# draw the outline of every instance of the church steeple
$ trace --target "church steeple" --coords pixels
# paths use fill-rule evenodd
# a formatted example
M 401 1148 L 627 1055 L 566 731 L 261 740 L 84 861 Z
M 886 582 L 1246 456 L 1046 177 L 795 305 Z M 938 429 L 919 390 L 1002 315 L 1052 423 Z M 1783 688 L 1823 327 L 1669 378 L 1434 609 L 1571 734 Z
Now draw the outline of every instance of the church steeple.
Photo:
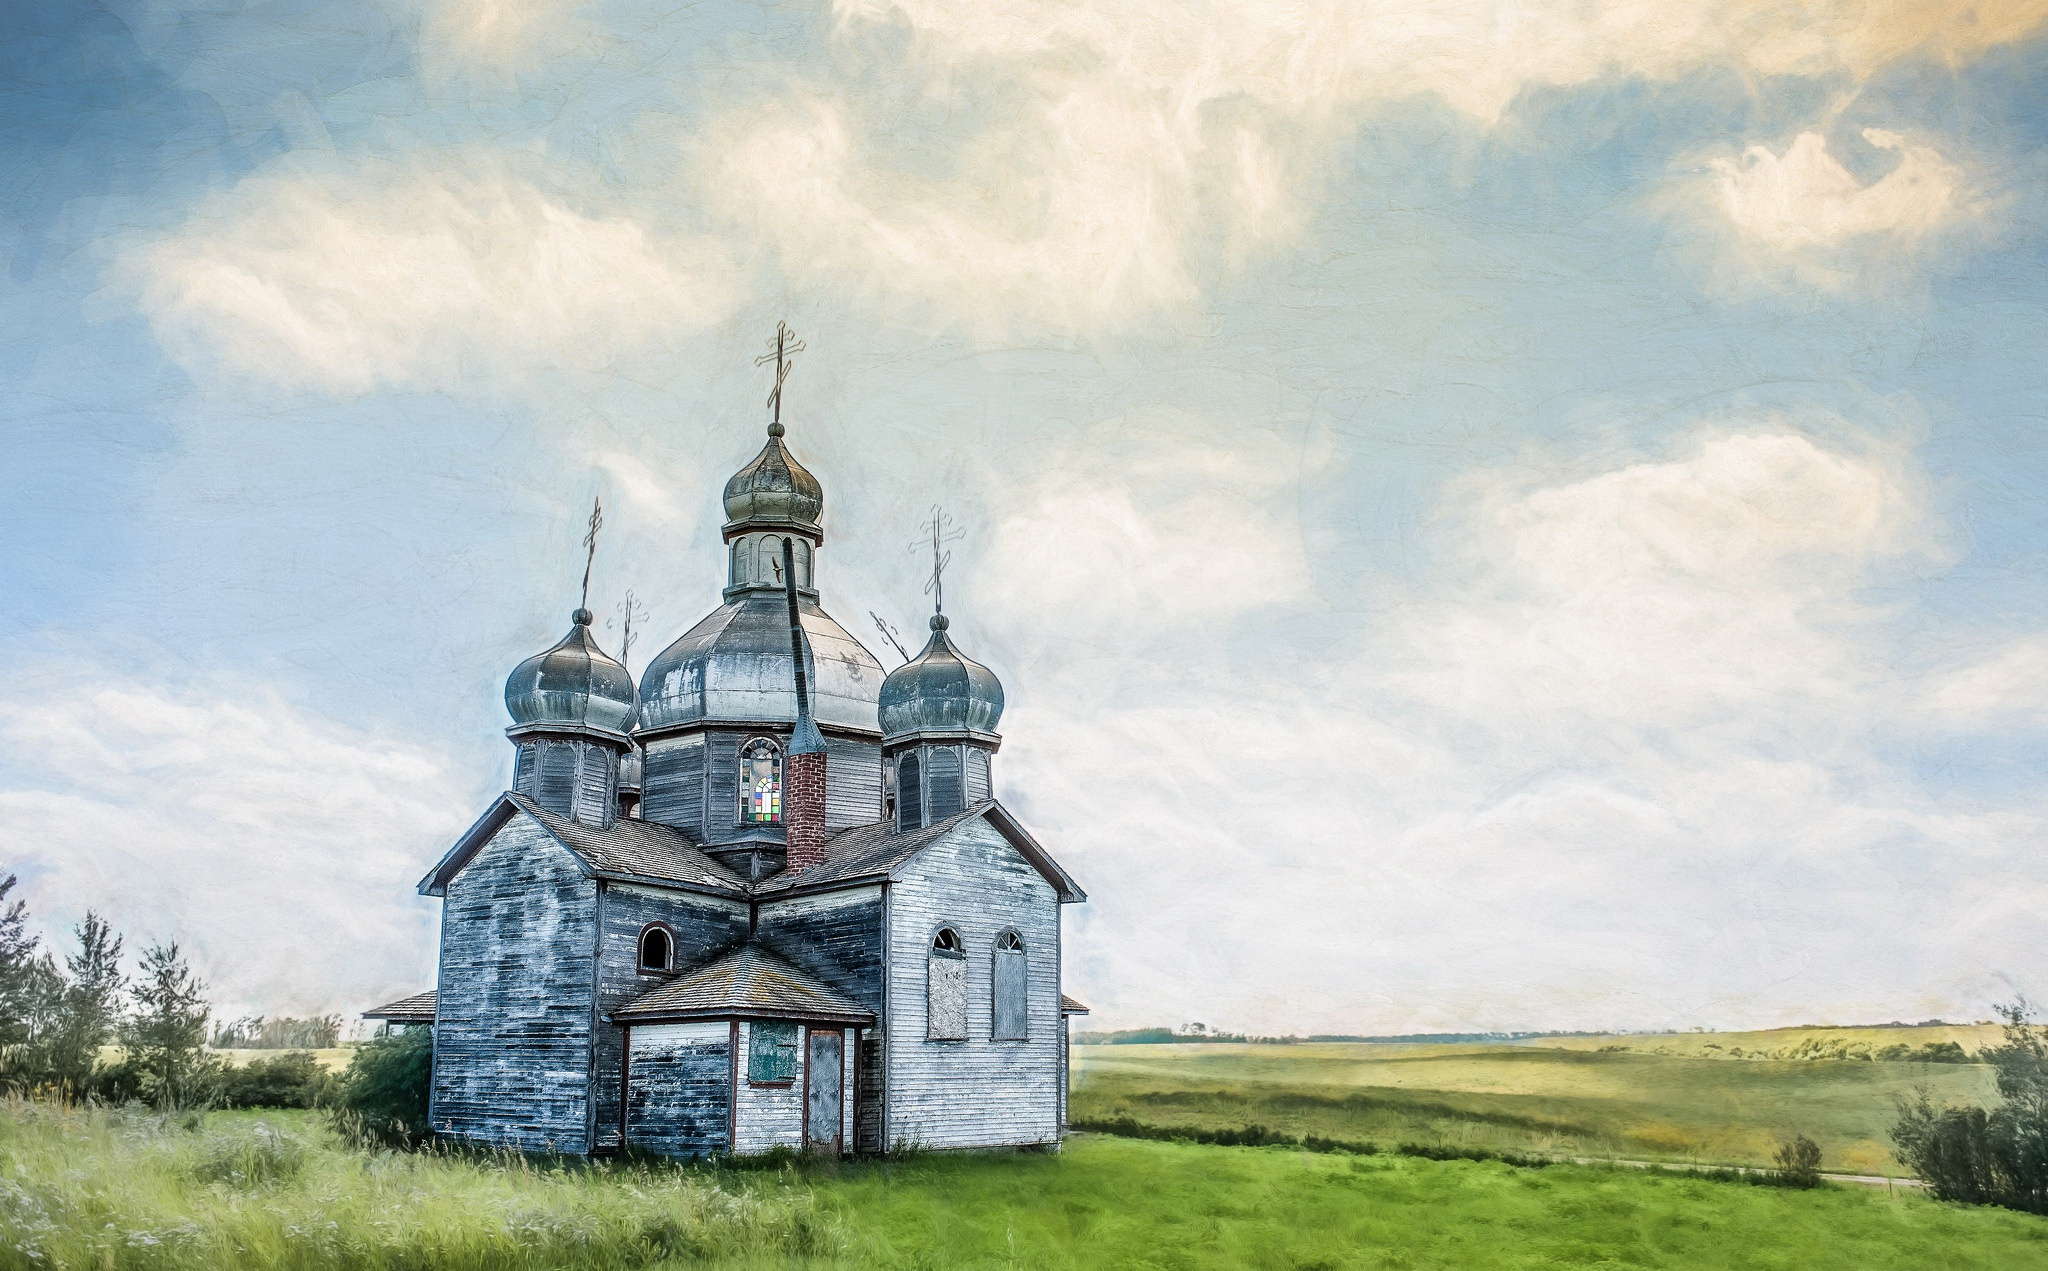
M 775 385 L 767 401 L 774 411 L 764 449 L 726 483 L 724 536 L 729 546 L 728 599 L 745 591 L 783 591 L 783 541 L 790 540 L 798 592 L 815 603 L 816 589 L 812 568 L 815 549 L 822 543 L 822 488 L 816 478 L 796 461 L 784 443 L 785 429 L 780 418 L 783 385 L 792 367 L 790 359 L 805 348 L 784 323 L 779 326 L 768 353 L 755 360 L 763 365 L 773 362 L 776 369 Z

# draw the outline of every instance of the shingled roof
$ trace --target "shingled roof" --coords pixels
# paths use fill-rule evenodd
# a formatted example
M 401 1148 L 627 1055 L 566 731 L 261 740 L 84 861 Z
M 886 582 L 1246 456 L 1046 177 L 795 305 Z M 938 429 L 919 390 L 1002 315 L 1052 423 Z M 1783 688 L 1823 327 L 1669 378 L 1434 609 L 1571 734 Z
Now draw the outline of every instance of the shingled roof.
M 918 853 L 964 823 L 985 817 L 1056 890 L 1061 903 L 1085 902 L 1086 896 L 1074 881 L 998 801 L 985 800 L 952 817 L 909 832 L 895 832 L 891 820 L 848 829 L 827 842 L 823 861 L 797 872 L 776 874 L 756 885 L 754 893 L 763 897 L 803 891 L 824 890 L 849 883 L 887 880 Z
M 623 1024 L 702 1019 L 745 1018 L 795 1019 L 873 1025 L 874 1015 L 758 943 L 748 943 L 632 1001 L 614 1012 L 611 1019 Z
M 740 898 L 747 894 L 745 882 L 703 853 L 683 831 L 658 823 L 622 817 L 606 828 L 588 826 L 546 810 L 524 795 L 507 792 L 470 828 L 418 886 L 421 894 L 444 895 L 448 881 L 514 814 L 525 813 L 578 858 L 587 874 L 620 880 L 649 882 Z
M 385 1004 L 362 1013 L 361 1018 L 382 1020 L 401 1023 L 434 1023 L 436 1016 L 437 990 L 428 990 L 423 992 Z

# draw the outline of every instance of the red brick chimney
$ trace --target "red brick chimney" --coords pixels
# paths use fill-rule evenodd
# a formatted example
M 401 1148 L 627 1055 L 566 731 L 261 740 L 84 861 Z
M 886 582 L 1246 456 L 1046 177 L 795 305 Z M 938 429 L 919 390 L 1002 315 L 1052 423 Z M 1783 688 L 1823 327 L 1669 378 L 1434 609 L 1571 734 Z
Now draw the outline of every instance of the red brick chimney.
M 782 808 L 786 842 L 785 870 L 793 874 L 820 862 L 824 857 L 827 760 L 826 745 L 811 716 L 805 638 L 801 627 L 791 539 L 783 539 L 783 573 L 791 636 L 797 706 L 797 718 L 785 764 Z

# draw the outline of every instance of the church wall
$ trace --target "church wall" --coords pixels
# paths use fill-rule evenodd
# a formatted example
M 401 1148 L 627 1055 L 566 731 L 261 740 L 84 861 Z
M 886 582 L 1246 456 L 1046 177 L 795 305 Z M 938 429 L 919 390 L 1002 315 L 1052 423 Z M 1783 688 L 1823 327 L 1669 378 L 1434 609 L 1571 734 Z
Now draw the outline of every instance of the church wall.
M 661 739 L 646 744 L 643 773 L 642 816 L 649 821 L 685 828 L 694 833 L 702 833 L 705 798 L 705 745 L 702 736 L 691 736 Z
M 726 1150 L 729 1137 L 733 1072 L 730 1024 L 723 1022 L 640 1025 L 631 1030 L 631 1061 L 627 1071 L 627 1141 L 634 1147 L 665 1155 L 699 1155 Z
M 1055 889 L 984 819 L 975 817 L 917 855 L 898 874 L 888 896 L 887 1072 L 887 1145 L 949 1148 L 1056 1143 L 1060 1134 L 1059 956 L 1060 916 Z M 966 949 L 967 1038 L 961 1041 L 926 1041 L 926 963 L 931 941 L 942 924 L 960 933 Z M 1019 1041 L 992 1041 L 995 939 L 1007 928 L 1022 935 L 1027 955 L 1027 1037 Z
M 757 936 L 803 969 L 878 1015 L 882 1012 L 882 897 L 879 885 L 761 903 L 758 913 Z
M 508 821 L 447 885 L 440 958 L 431 1119 L 436 1132 L 521 1149 L 581 1152 L 587 1149 L 591 1053 L 590 1008 L 595 942 L 597 884 L 580 873 L 571 854 L 528 817 L 519 814 Z
M 881 797 L 882 787 L 881 747 L 876 743 L 833 737 L 828 739 L 826 829 L 833 832 L 882 820 Z
M 638 943 L 641 931 L 649 922 L 665 922 L 676 936 L 675 967 L 685 971 L 746 940 L 749 916 L 745 902 L 685 892 L 614 882 L 605 885 L 599 907 L 601 931 L 597 1008 L 595 1013 L 594 1118 L 597 1146 L 615 1146 L 619 1136 L 619 1073 L 624 1037 L 620 1027 L 603 1022 L 603 1016 L 672 979 L 671 975 L 643 973 L 638 969 Z
M 739 1051 L 736 1057 L 736 1068 L 733 1151 L 740 1153 L 760 1153 L 781 1145 L 794 1149 L 802 1148 L 804 1083 L 803 1072 L 808 1046 L 800 1041 L 797 1075 L 792 1081 L 768 1084 L 754 1084 L 747 1079 L 750 1046 L 754 1025 L 742 1021 L 738 1028 Z

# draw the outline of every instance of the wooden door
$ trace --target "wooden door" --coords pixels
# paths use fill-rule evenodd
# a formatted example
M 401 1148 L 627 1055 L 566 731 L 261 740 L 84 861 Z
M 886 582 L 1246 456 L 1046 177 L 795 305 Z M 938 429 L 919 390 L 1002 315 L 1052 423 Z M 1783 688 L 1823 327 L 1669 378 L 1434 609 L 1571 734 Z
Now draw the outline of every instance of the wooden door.
M 838 1154 L 841 1150 L 842 1089 L 843 1085 L 843 1033 L 836 1031 L 815 1030 L 810 1030 L 806 1069 L 806 1147 Z

